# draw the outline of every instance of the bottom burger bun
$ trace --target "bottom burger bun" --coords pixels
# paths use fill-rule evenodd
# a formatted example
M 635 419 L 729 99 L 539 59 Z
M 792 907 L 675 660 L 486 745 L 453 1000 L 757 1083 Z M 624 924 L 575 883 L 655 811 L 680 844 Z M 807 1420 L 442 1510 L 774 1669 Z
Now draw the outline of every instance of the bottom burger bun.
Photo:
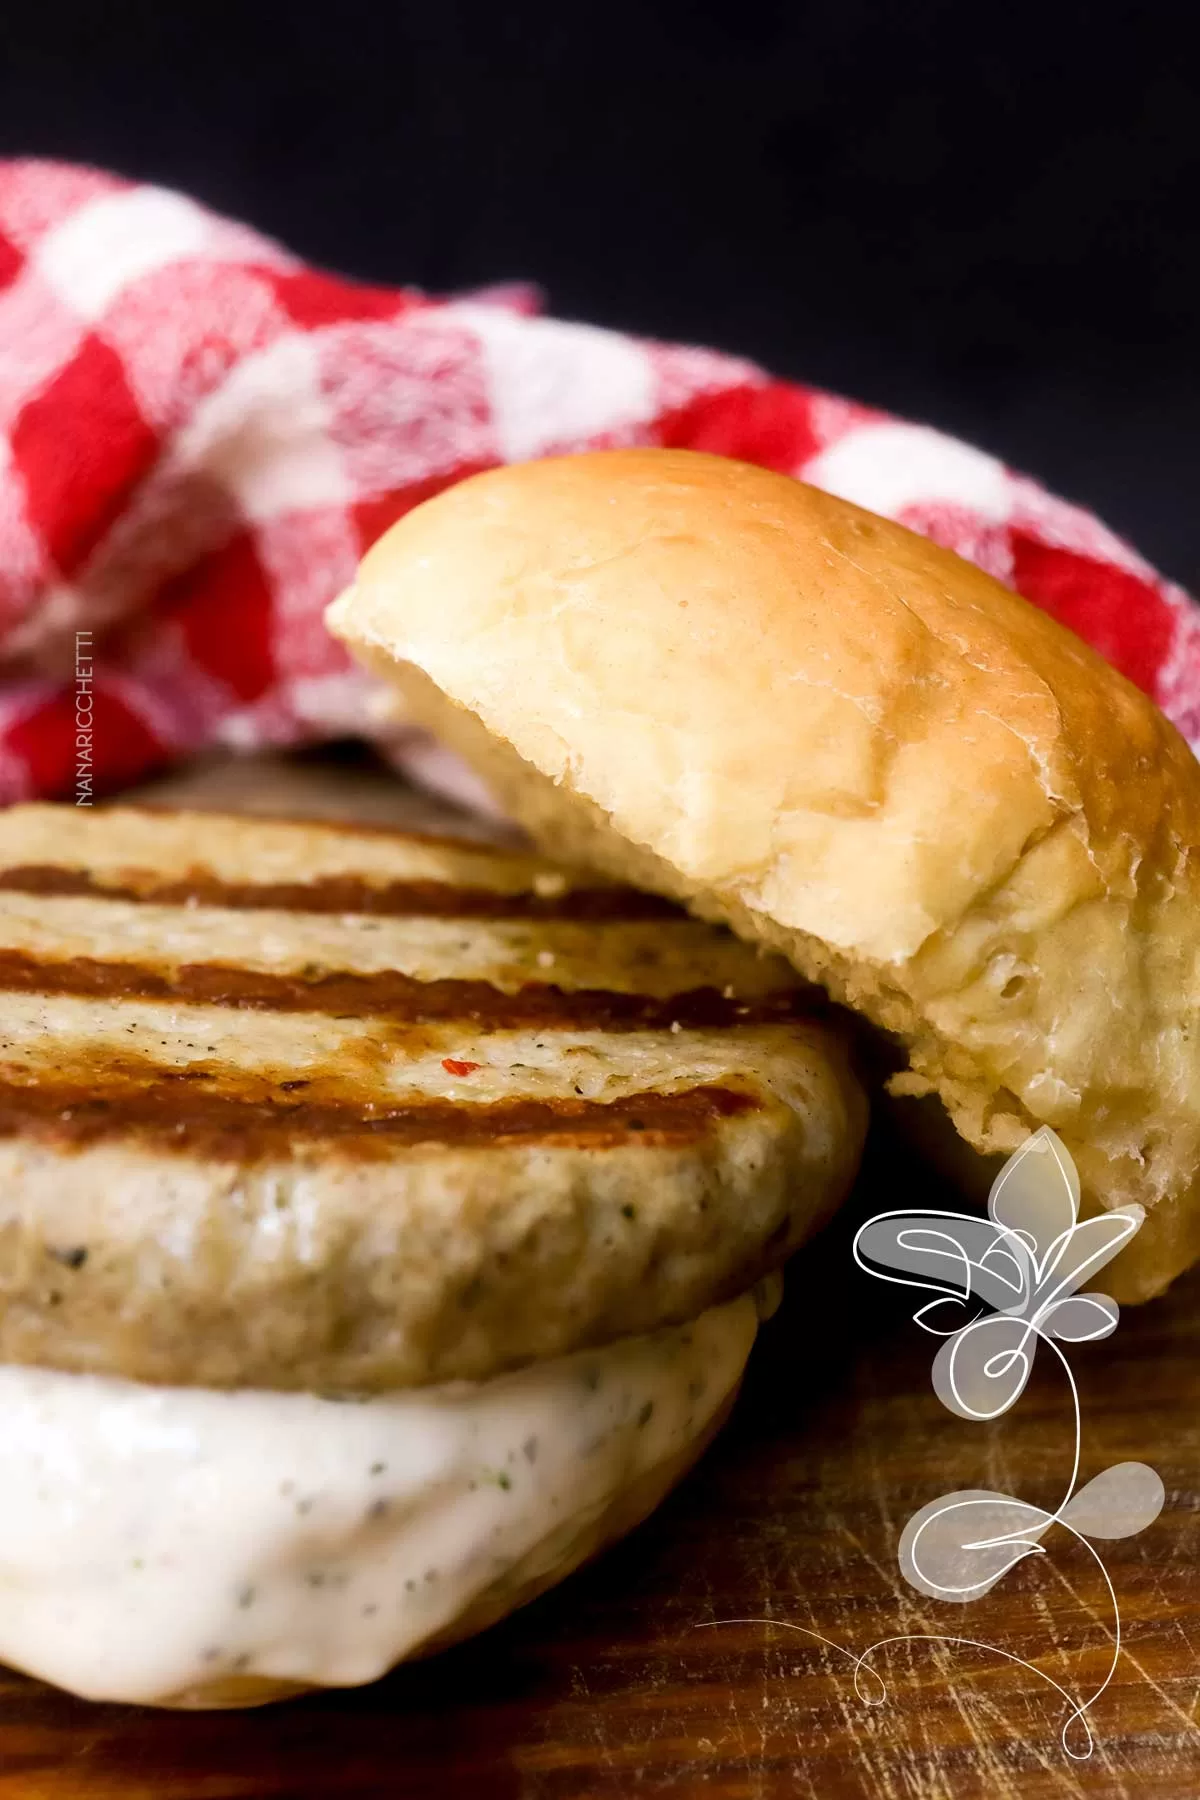
M 702 1451 L 732 1403 L 769 1295 L 764 1289 L 703 1313 L 695 1322 L 530 1366 L 480 1383 L 461 1382 L 363 1399 L 336 1399 L 292 1392 L 155 1387 L 118 1378 L 27 1367 L 0 1367 L 0 1659 L 89 1699 L 182 1707 L 253 1706 L 309 1688 L 366 1684 L 402 1661 L 476 1632 L 533 1598 L 643 1519 Z

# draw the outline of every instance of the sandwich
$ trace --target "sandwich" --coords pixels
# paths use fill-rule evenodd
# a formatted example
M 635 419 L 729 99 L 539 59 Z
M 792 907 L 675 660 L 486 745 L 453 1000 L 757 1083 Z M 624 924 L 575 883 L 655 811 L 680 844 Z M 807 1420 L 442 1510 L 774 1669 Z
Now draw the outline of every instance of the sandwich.
M 1010 1153 L 1040 1124 L 1054 1127 L 1079 1167 L 1085 1209 L 1140 1204 L 1147 1221 L 1105 1277 L 1120 1299 L 1156 1294 L 1200 1253 L 1200 770 L 1186 743 L 1149 701 L 1066 629 L 972 565 L 897 525 L 777 473 L 690 451 L 619 450 L 509 467 L 475 476 L 415 509 L 380 539 L 329 616 L 330 627 L 393 688 L 403 709 L 477 770 L 508 814 L 562 854 L 669 897 L 773 951 L 867 1021 L 898 1057 L 890 1088 L 902 1104 L 931 1106 L 981 1166 Z
M 314 1686 L 355 1684 L 493 1622 L 644 1518 L 701 1451 L 729 1409 L 781 1262 L 845 1195 L 862 1145 L 865 1104 L 831 1010 L 790 964 L 621 881 L 515 852 L 368 828 L 144 809 L 17 806 L 0 815 L 0 1659 L 90 1698 L 184 1706 L 249 1705 Z

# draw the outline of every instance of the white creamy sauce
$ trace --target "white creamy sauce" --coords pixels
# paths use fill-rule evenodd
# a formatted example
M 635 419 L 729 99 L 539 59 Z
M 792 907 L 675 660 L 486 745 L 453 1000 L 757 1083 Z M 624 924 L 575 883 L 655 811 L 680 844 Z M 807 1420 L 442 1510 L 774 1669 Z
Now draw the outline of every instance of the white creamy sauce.
M 345 1402 L 301 1394 L 170 1389 L 32 1368 L 0 1367 L 0 1659 L 89 1698 L 153 1703 L 249 1676 L 302 1684 L 343 1685 L 368 1682 L 455 1622 L 473 1600 L 507 1575 L 565 1574 L 587 1549 L 586 1529 L 614 1496 L 700 1435 L 741 1376 L 756 1331 L 756 1301 L 747 1295 L 690 1325 L 532 1367 L 494 1380 Z

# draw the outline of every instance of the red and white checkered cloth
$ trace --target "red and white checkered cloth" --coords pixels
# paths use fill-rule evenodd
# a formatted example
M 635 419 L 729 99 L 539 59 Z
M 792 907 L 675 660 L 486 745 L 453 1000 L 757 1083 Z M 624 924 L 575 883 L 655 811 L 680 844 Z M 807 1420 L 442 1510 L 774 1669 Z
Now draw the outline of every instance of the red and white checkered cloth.
M 207 747 L 289 745 L 359 730 L 368 716 L 368 684 L 323 630 L 322 609 L 351 579 L 362 551 L 392 520 L 437 489 L 490 464 L 603 445 L 648 444 L 707 448 L 782 469 L 900 520 L 977 562 L 1070 625 L 1157 700 L 1194 744 L 1200 741 L 1200 612 L 1095 519 L 982 453 L 930 430 L 768 375 L 731 357 L 536 317 L 522 292 L 499 290 L 447 301 L 345 281 L 307 268 L 274 243 L 176 194 L 84 168 L 25 160 L 0 165 L 0 800 L 80 791 L 80 690 L 97 795 Z

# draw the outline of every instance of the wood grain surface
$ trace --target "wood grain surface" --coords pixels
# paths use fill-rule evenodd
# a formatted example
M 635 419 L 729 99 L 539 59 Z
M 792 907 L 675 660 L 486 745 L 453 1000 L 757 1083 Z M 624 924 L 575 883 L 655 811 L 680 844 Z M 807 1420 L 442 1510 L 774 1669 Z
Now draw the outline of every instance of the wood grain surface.
M 1167 1509 L 1142 1535 L 1102 1546 L 1122 1615 L 1123 1649 L 1114 1680 L 1091 1713 L 1097 1744 L 1089 1762 L 1070 1761 L 1058 1741 L 1067 1708 L 1041 1672 L 1081 1698 L 1102 1681 L 1111 1656 L 1113 1612 L 1102 1574 L 1083 1548 L 1059 1530 L 983 1599 L 965 1608 L 923 1601 L 897 1574 L 898 1534 L 917 1506 L 959 1487 L 992 1487 L 1053 1508 L 1069 1478 L 1073 1439 L 1069 1392 L 1047 1357 L 1015 1410 L 988 1427 L 946 1413 L 929 1384 L 933 1341 L 912 1324 L 902 1295 L 857 1272 L 848 1247 L 856 1216 L 905 1201 L 952 1202 L 877 1128 L 852 1210 L 790 1268 L 785 1307 L 764 1331 L 735 1417 L 714 1449 L 666 1506 L 625 1544 L 486 1637 L 362 1690 L 324 1694 L 253 1713 L 177 1714 L 82 1704 L 20 1677 L 0 1674 L 0 1798 L 103 1800 L 323 1800 L 323 1796 L 436 1796 L 438 1800 L 620 1800 L 637 1795 L 707 1796 L 715 1800 L 1047 1800 L 1079 1795 L 1114 1800 L 1196 1800 L 1200 1773 L 1200 1278 L 1186 1278 L 1163 1301 L 1125 1314 L 1113 1339 L 1072 1352 L 1085 1421 L 1081 1481 L 1123 1458 L 1150 1461 L 1166 1482 Z M 855 1694 L 853 1658 L 878 1640 L 916 1633 L 969 1635 L 996 1650 L 907 1641 L 878 1652 L 871 1665 L 887 1685 L 887 1701 L 870 1706 Z M 340 770 L 342 812 L 369 792 L 385 811 L 391 784 Z M 288 808 L 290 773 L 268 770 L 260 789 Z M 419 805 L 394 789 L 394 817 Z

